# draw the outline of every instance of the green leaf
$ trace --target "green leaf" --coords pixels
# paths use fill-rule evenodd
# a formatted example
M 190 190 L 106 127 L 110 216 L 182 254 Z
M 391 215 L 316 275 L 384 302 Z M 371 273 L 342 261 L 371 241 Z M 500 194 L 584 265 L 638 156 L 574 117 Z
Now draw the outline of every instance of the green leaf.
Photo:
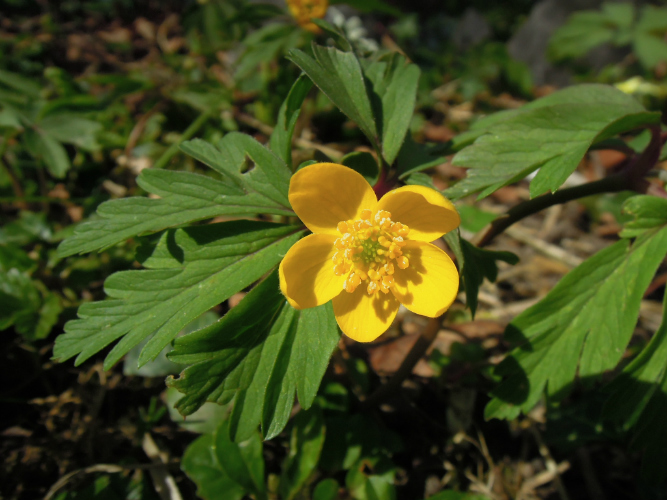
M 287 197 L 291 172 L 284 162 L 249 136 L 237 133 L 230 133 L 219 142 L 217 148 L 201 140 L 195 140 L 183 143 L 181 147 L 185 152 L 206 164 L 222 176 L 222 180 L 187 172 L 144 169 L 137 180 L 138 184 L 148 192 L 158 195 L 159 199 L 136 197 L 104 202 L 98 208 L 96 213 L 101 217 L 78 225 L 73 236 L 65 240 L 58 248 L 59 255 L 63 257 L 104 248 L 138 235 L 222 215 L 243 215 L 252 216 L 260 213 L 284 215 L 293 215 Z M 254 168 L 249 168 L 248 160 L 254 161 Z
M 283 464 L 279 490 L 283 500 L 293 500 L 302 488 L 306 485 L 309 478 L 317 471 L 317 467 L 325 437 L 325 428 L 321 409 L 316 405 L 306 411 L 299 412 L 295 418 L 293 424 L 288 454 Z
M 101 123 L 71 115 L 59 114 L 44 117 L 36 126 L 39 130 L 58 142 L 70 144 L 77 146 L 88 151 L 97 151 L 101 146 L 97 143 L 96 134 L 104 128 Z
M 496 281 L 498 270 L 497 261 L 503 261 L 514 266 L 519 260 L 518 256 L 510 252 L 502 251 L 492 251 L 479 248 L 470 243 L 461 237 L 460 242 L 463 260 L 459 265 L 463 267 L 462 278 L 465 289 L 467 306 L 470 308 L 473 318 L 476 312 L 479 289 L 485 277 L 492 283 Z
M 379 168 L 374 156 L 367 152 L 352 152 L 344 156 L 341 161 L 342 164 L 356 171 L 362 175 L 371 186 L 374 186 L 377 182 L 379 178 Z
M 292 138 L 297 120 L 300 113 L 302 104 L 305 98 L 312 86 L 312 81 L 302 74 L 295 82 L 280 109 L 276 125 L 270 139 L 270 144 L 271 150 L 292 170 Z
M 259 499 L 266 497 L 266 487 L 264 477 L 264 465 L 262 440 L 258 432 L 254 432 L 248 439 L 240 443 L 236 443 L 229 438 L 229 420 L 224 420 L 218 427 L 214 435 L 213 446 L 218 463 L 226 474 L 237 482 L 247 491 Z
M 657 226 L 644 232 L 631 245 L 629 240 L 622 240 L 596 254 L 566 275 L 544 299 L 515 318 L 506 330 L 506 338 L 520 345 L 497 367 L 497 373 L 505 379 L 492 393 L 495 397 L 486 407 L 485 414 L 487 418 L 515 418 L 521 411 L 528 412 L 540 398 L 544 390 L 556 401 L 567 395 L 576 376 L 589 383 L 605 371 L 614 368 L 621 358 L 635 328 L 643 294 L 667 252 L 667 226 Z
M 345 114 L 359 126 L 362 131 L 368 138 L 375 149 L 380 150 L 380 141 L 369 96 L 367 92 L 366 81 L 362 68 L 355 54 L 351 52 L 343 52 L 334 48 L 312 45 L 314 58 L 299 50 L 294 49 L 289 51 L 287 57 L 304 71 L 317 87 Z
M 601 85 L 580 85 L 553 94 L 519 110 L 481 125 L 485 132 L 475 142 L 458 153 L 453 160 L 454 165 L 468 167 L 467 177 L 445 192 L 448 197 L 456 199 L 481 191 L 480 198 L 485 197 L 501 187 L 519 180 L 535 170 L 540 169 L 530 185 L 530 191 L 532 198 L 546 191 L 556 191 L 576 168 L 586 152 L 594 143 L 624 132 L 658 123 L 659 115 L 648 112 L 633 98 L 613 87 Z
M 462 204 L 456 207 L 461 218 L 461 228 L 476 234 L 498 217 L 498 214 L 485 211 L 473 205 L 466 205 Z
M 78 354 L 76 361 L 78 365 L 109 344 L 123 337 L 105 358 L 105 369 L 108 369 L 137 344 L 150 337 L 139 358 L 140 366 L 153 359 L 170 343 L 183 327 L 208 310 L 254 282 L 275 266 L 300 235 L 298 227 L 254 221 L 232 221 L 167 231 L 162 236 L 152 255 L 143 262 L 145 266 L 152 269 L 113 273 L 105 282 L 105 291 L 111 299 L 82 305 L 79 309 L 79 319 L 68 322 L 65 326 L 65 333 L 57 338 L 53 356 L 62 361 Z
M 181 468 L 197 486 L 197 496 L 205 500 L 240 500 L 248 493 L 241 485 L 228 475 L 218 462 L 214 448 L 214 438 L 210 435 L 206 434 L 201 436 L 187 448 L 182 458 Z
M 167 384 L 186 394 L 176 407 L 186 416 L 194 411 L 206 401 L 224 404 L 235 400 L 230 429 L 233 439 L 241 440 L 250 435 L 260 422 L 266 440 L 276 435 L 284 428 L 293 405 L 295 391 L 303 408 L 308 408 L 312 403 L 332 352 L 340 338 L 330 304 L 300 311 L 294 310 L 286 301 L 279 290 L 277 273 L 275 272 L 252 290 L 243 300 L 217 323 L 176 340 L 169 359 L 181 364 L 190 364 L 177 379 L 169 378 Z
M 642 66 L 648 69 L 652 69 L 661 63 L 667 61 L 667 44 L 661 37 L 646 33 L 638 33 L 634 39 L 633 49 Z
M 324 409 L 342 412 L 338 415 L 327 416 L 326 421 L 327 433 L 319 464 L 320 469 L 332 472 L 350 469 L 364 459 L 383 457 L 389 457 L 398 452 L 403 451 L 403 445 L 400 436 L 368 415 L 358 414 L 349 414 L 346 400 L 342 406 L 341 396 L 347 395 L 343 387 L 338 388 L 338 394 L 331 394 L 333 383 L 326 387 L 329 391 L 328 398 L 335 397 L 334 401 L 323 400 Z
M 12 268 L 14 268 L 20 271 L 25 271 L 31 268 L 36 264 L 28 255 L 28 254 L 17 246 L 5 243 L 0 246 L 0 271 L 5 272 Z
M 212 403 L 206 403 L 195 412 L 186 418 L 175 409 L 175 405 L 184 396 L 174 388 L 167 388 L 165 395 L 165 403 L 167 407 L 170 419 L 181 428 L 189 432 L 201 434 L 213 434 L 221 421 L 228 419 L 231 409 L 231 405 L 219 405 Z M 174 370 L 170 373 L 177 373 L 178 370 Z
M 0 70 L 0 83 L 33 99 L 37 99 L 40 97 L 41 87 L 38 82 L 24 77 L 18 74 L 2 70 Z
M 548 54 L 555 60 L 560 60 L 568 58 L 583 56 L 592 49 L 604 43 L 612 41 L 616 32 L 615 26 L 609 23 L 607 17 L 604 13 L 595 11 L 581 11 L 573 14 L 566 23 L 556 30 L 549 41 Z M 631 10 L 633 5 L 628 4 Z
M 72 166 L 67 151 L 59 142 L 49 135 L 38 130 L 27 128 L 23 135 L 28 151 L 37 159 L 42 161 L 51 175 L 57 178 L 63 178 Z
M 357 500 L 396 500 L 396 490 L 394 486 L 394 479 L 396 471 L 392 463 L 385 457 L 371 457 L 373 458 L 364 459 L 350 469 L 346 476 L 346 485 L 350 493 L 351 497 Z M 365 471 L 371 470 L 370 474 Z
M 625 238 L 630 238 L 638 236 L 651 229 L 667 224 L 667 199 L 646 195 L 638 195 L 628 199 L 623 206 L 623 212 L 633 216 L 635 219 L 626 223 L 620 235 Z
M 49 292 L 43 299 L 40 307 L 38 311 L 38 320 L 33 331 L 25 336 L 29 339 L 43 339 L 48 337 L 53 327 L 58 321 L 60 314 L 63 310 L 60 299 L 56 294 Z
M 338 483 L 335 479 L 329 478 L 321 481 L 317 484 L 313 491 L 312 500 L 338 500 L 339 498 L 338 492 L 340 487 Z
M 0 272 L 0 330 L 6 329 L 15 324 L 17 332 L 23 335 L 30 336 L 34 330 L 37 315 L 41 302 L 40 292 L 27 274 L 14 268 L 4 272 Z
M 405 139 L 399 152 L 397 158 L 397 170 L 399 175 L 399 179 L 404 179 L 414 173 L 439 165 L 445 161 L 446 145 L 438 144 L 440 145 L 430 146 L 416 143 L 409 133 Z
M 663 7 L 658 7 L 651 5 L 644 5 L 641 10 L 641 15 L 637 25 L 637 32 L 652 32 L 656 34 L 662 33 L 664 34 L 667 30 L 667 10 Z
M 150 361 L 139 368 L 139 360 L 140 354 L 147 342 L 147 340 L 141 342 L 131 349 L 125 356 L 123 363 L 123 375 L 128 376 L 157 377 L 163 377 L 178 373 L 180 366 L 167 359 L 168 352 L 171 351 L 171 346 L 165 347 L 154 360 Z M 220 316 L 215 311 L 207 311 L 182 329 L 179 335 L 184 335 L 208 326 L 218 320 Z M 181 394 L 176 392 L 180 398 Z M 193 420 L 189 418 L 189 423 Z
M 667 463 L 667 453 L 663 445 L 667 438 L 667 430 L 664 425 L 664 416 L 667 409 L 667 367 L 665 363 L 667 356 L 667 294 L 663 303 L 663 316 L 661 325 L 646 347 L 641 352 L 605 390 L 610 395 L 604 406 L 603 414 L 607 419 L 621 423 L 625 429 L 633 429 L 634 439 L 633 448 L 645 451 L 642 466 L 642 475 L 651 483 L 664 482 L 664 468 Z
M 375 115 L 381 128 L 382 148 L 382 154 L 387 164 L 391 165 L 397 157 L 407 133 L 415 107 L 417 88 L 421 70 L 414 64 L 409 64 L 404 57 L 397 53 L 393 53 L 386 62 L 382 60 L 373 62 L 365 67 L 364 73 L 371 82 L 376 104 Z

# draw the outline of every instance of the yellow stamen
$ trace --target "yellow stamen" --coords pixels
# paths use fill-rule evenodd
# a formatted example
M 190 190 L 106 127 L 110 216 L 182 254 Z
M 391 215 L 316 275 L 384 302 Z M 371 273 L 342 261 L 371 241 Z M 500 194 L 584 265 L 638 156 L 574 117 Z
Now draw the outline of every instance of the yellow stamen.
M 360 219 L 343 221 L 339 222 L 337 227 L 342 237 L 335 240 L 334 244 L 337 250 L 332 258 L 334 274 L 341 276 L 347 275 L 343 289 L 351 294 L 362 282 L 366 282 L 366 291 L 370 296 L 379 291 L 387 294 L 394 284 L 395 265 L 402 269 L 409 267 L 409 261 L 402 253 L 401 248 L 405 246 L 409 228 L 399 222 L 393 222 L 389 211 L 379 210 L 374 215 L 371 209 L 363 209 L 360 214 Z

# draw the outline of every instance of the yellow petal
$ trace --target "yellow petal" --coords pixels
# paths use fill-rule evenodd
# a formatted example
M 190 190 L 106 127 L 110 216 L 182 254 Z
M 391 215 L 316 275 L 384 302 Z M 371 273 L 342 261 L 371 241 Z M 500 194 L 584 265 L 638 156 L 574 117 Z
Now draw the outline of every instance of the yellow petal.
M 387 192 L 378 203 L 378 209 L 390 212 L 392 221 L 407 225 L 410 230 L 408 238 L 412 240 L 431 242 L 459 226 L 460 218 L 453 204 L 438 192 L 433 189 L 422 186 L 406 186 Z
M 454 264 L 448 255 L 441 249 L 429 243 L 409 240 L 403 249 L 403 254 L 409 259 L 409 267 L 405 269 L 396 268 L 394 276 L 394 285 L 392 291 L 398 300 L 408 309 L 414 313 L 430 317 L 437 317 L 446 311 L 454 301 L 458 292 L 459 282 L 459 274 Z
M 363 282 L 353 293 L 343 292 L 333 299 L 334 314 L 339 325 L 344 334 L 358 342 L 369 342 L 374 340 L 388 329 L 396 315 L 400 305 L 397 299 L 390 293 L 377 292 L 373 296 L 369 296 L 366 291 L 366 287 Z
M 315 233 L 338 235 L 337 224 L 341 221 L 353 219 L 359 219 L 363 209 L 374 210 L 377 203 L 377 198 L 373 190 L 366 180 L 357 172 L 347 167 L 331 163 L 320 163 L 305 167 L 294 174 L 290 182 L 289 199 L 293 209 L 306 226 Z
M 292 246 L 283 259 L 279 268 L 280 288 L 290 304 L 297 309 L 311 308 L 326 303 L 343 291 L 345 276 L 336 276 L 333 271 L 332 257 L 335 249 L 333 244 L 336 237 L 330 235 L 312 234 L 302 239 Z

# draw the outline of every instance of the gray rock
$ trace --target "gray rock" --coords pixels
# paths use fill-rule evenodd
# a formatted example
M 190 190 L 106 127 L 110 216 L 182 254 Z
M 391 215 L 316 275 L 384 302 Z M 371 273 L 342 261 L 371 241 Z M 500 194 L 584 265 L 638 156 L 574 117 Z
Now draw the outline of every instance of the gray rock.
M 583 10 L 598 9 L 603 2 L 602 0 L 542 0 L 535 5 L 526 21 L 508 43 L 508 52 L 514 58 L 527 64 L 531 71 L 535 85 L 548 85 L 565 86 L 571 83 L 572 71 L 564 66 L 556 66 L 547 59 L 547 49 L 549 40 L 556 29 L 563 25 L 573 12 Z M 583 59 L 594 69 L 598 70 L 608 64 L 621 61 L 627 53 L 627 49 L 620 49 L 608 45 L 597 48 Z M 638 5 L 646 3 L 640 0 L 636 0 L 631 3 Z
M 464 50 L 469 48 L 490 37 L 491 35 L 491 28 L 486 20 L 475 8 L 468 7 L 459 21 L 453 34 L 452 39 L 457 48 Z

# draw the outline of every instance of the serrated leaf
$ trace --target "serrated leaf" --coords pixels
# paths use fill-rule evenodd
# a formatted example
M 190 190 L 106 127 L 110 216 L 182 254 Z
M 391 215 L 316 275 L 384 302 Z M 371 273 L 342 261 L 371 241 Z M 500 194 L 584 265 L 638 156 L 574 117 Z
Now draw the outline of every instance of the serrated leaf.
M 556 191 L 576 168 L 586 152 L 594 143 L 624 132 L 658 123 L 660 115 L 648 112 L 633 98 L 613 87 L 601 85 L 583 85 L 569 89 L 561 95 L 542 99 L 540 105 L 532 105 L 523 111 L 506 115 L 507 119 L 493 122 L 475 142 L 458 153 L 452 161 L 453 165 L 468 167 L 467 177 L 445 192 L 448 197 L 456 199 L 481 191 L 480 198 L 488 195 L 503 186 L 519 180 L 535 170 L 540 169 L 530 185 L 530 191 L 532 198 L 547 191 Z
M 393 53 L 387 61 L 382 60 L 373 62 L 364 68 L 364 73 L 372 84 L 372 88 L 376 99 L 373 103 L 381 109 L 375 111 L 375 117 L 381 117 L 380 130 L 382 149 L 382 154 L 387 164 L 392 165 L 397 156 L 407 133 L 415 107 L 417 89 L 420 73 L 418 66 L 407 63 L 406 59 L 398 53 Z
M 287 57 L 304 71 L 317 87 L 345 114 L 358 125 L 377 150 L 379 149 L 380 141 L 369 96 L 367 92 L 366 81 L 362 68 L 355 54 L 351 52 L 343 52 L 334 48 L 312 45 L 314 58 L 299 50 L 294 49 L 289 51 Z
M 292 138 L 297 120 L 304 100 L 309 91 L 312 87 L 312 81 L 302 74 L 295 82 L 280 109 L 276 125 L 270 139 L 270 146 L 272 151 L 292 170 Z
M 243 440 L 261 423 L 265 439 L 269 439 L 279 433 L 287 422 L 297 391 L 302 407 L 308 408 L 312 403 L 332 352 L 340 338 L 330 304 L 300 311 L 294 310 L 279 292 L 277 273 L 275 272 L 258 285 L 234 308 L 215 324 L 176 340 L 170 359 L 181 364 L 190 364 L 177 379 L 169 378 L 167 384 L 186 394 L 177 406 L 182 415 L 190 414 L 206 401 L 224 404 L 234 400 L 230 431 L 235 440 Z
M 79 319 L 68 322 L 65 326 L 65 333 L 57 338 L 53 357 L 63 361 L 77 355 L 77 366 L 103 348 L 122 337 L 105 359 L 105 369 L 108 369 L 137 344 L 150 337 L 139 358 L 140 366 L 154 358 L 170 343 L 182 328 L 203 313 L 254 282 L 277 264 L 286 252 L 300 237 L 301 227 L 254 221 L 232 221 L 222 223 L 171 230 L 164 233 L 155 251 L 156 260 L 147 259 L 144 264 L 147 268 L 159 264 L 161 268 L 115 273 L 105 281 L 105 290 L 110 299 L 103 301 L 83 304 L 79 309 Z
M 74 235 L 62 242 L 58 249 L 59 256 L 63 257 L 104 248 L 138 235 L 222 215 L 242 215 L 251 216 L 259 213 L 283 215 L 293 215 L 287 196 L 291 172 L 284 162 L 249 136 L 237 133 L 230 133 L 219 142 L 217 147 L 200 140 L 187 141 L 180 146 L 184 151 L 207 165 L 222 175 L 222 180 L 193 173 L 144 169 L 136 181 L 144 190 L 159 196 L 159 199 L 135 197 L 105 202 L 98 207 L 97 212 L 100 218 L 84 222 L 76 227 Z M 248 158 L 254 162 L 254 168 L 244 171 L 248 166 Z
M 325 430 L 324 421 L 321 409 L 317 405 L 306 411 L 299 412 L 294 419 L 288 454 L 283 464 L 279 490 L 282 500 L 293 500 L 304 486 L 309 478 L 316 472 L 325 437 Z
M 504 376 L 503 383 L 493 391 L 494 398 L 486 407 L 485 414 L 487 418 L 515 418 L 520 411 L 527 412 L 536 404 L 545 389 L 552 399 L 558 400 L 567 395 L 577 375 L 583 379 L 593 380 L 605 371 L 614 368 L 621 358 L 635 328 L 642 296 L 667 252 L 667 227 L 663 226 L 646 231 L 631 245 L 628 240 L 622 240 L 594 255 L 564 277 L 544 299 L 518 316 L 507 328 L 506 337 L 520 345 L 497 367 L 497 373 Z

